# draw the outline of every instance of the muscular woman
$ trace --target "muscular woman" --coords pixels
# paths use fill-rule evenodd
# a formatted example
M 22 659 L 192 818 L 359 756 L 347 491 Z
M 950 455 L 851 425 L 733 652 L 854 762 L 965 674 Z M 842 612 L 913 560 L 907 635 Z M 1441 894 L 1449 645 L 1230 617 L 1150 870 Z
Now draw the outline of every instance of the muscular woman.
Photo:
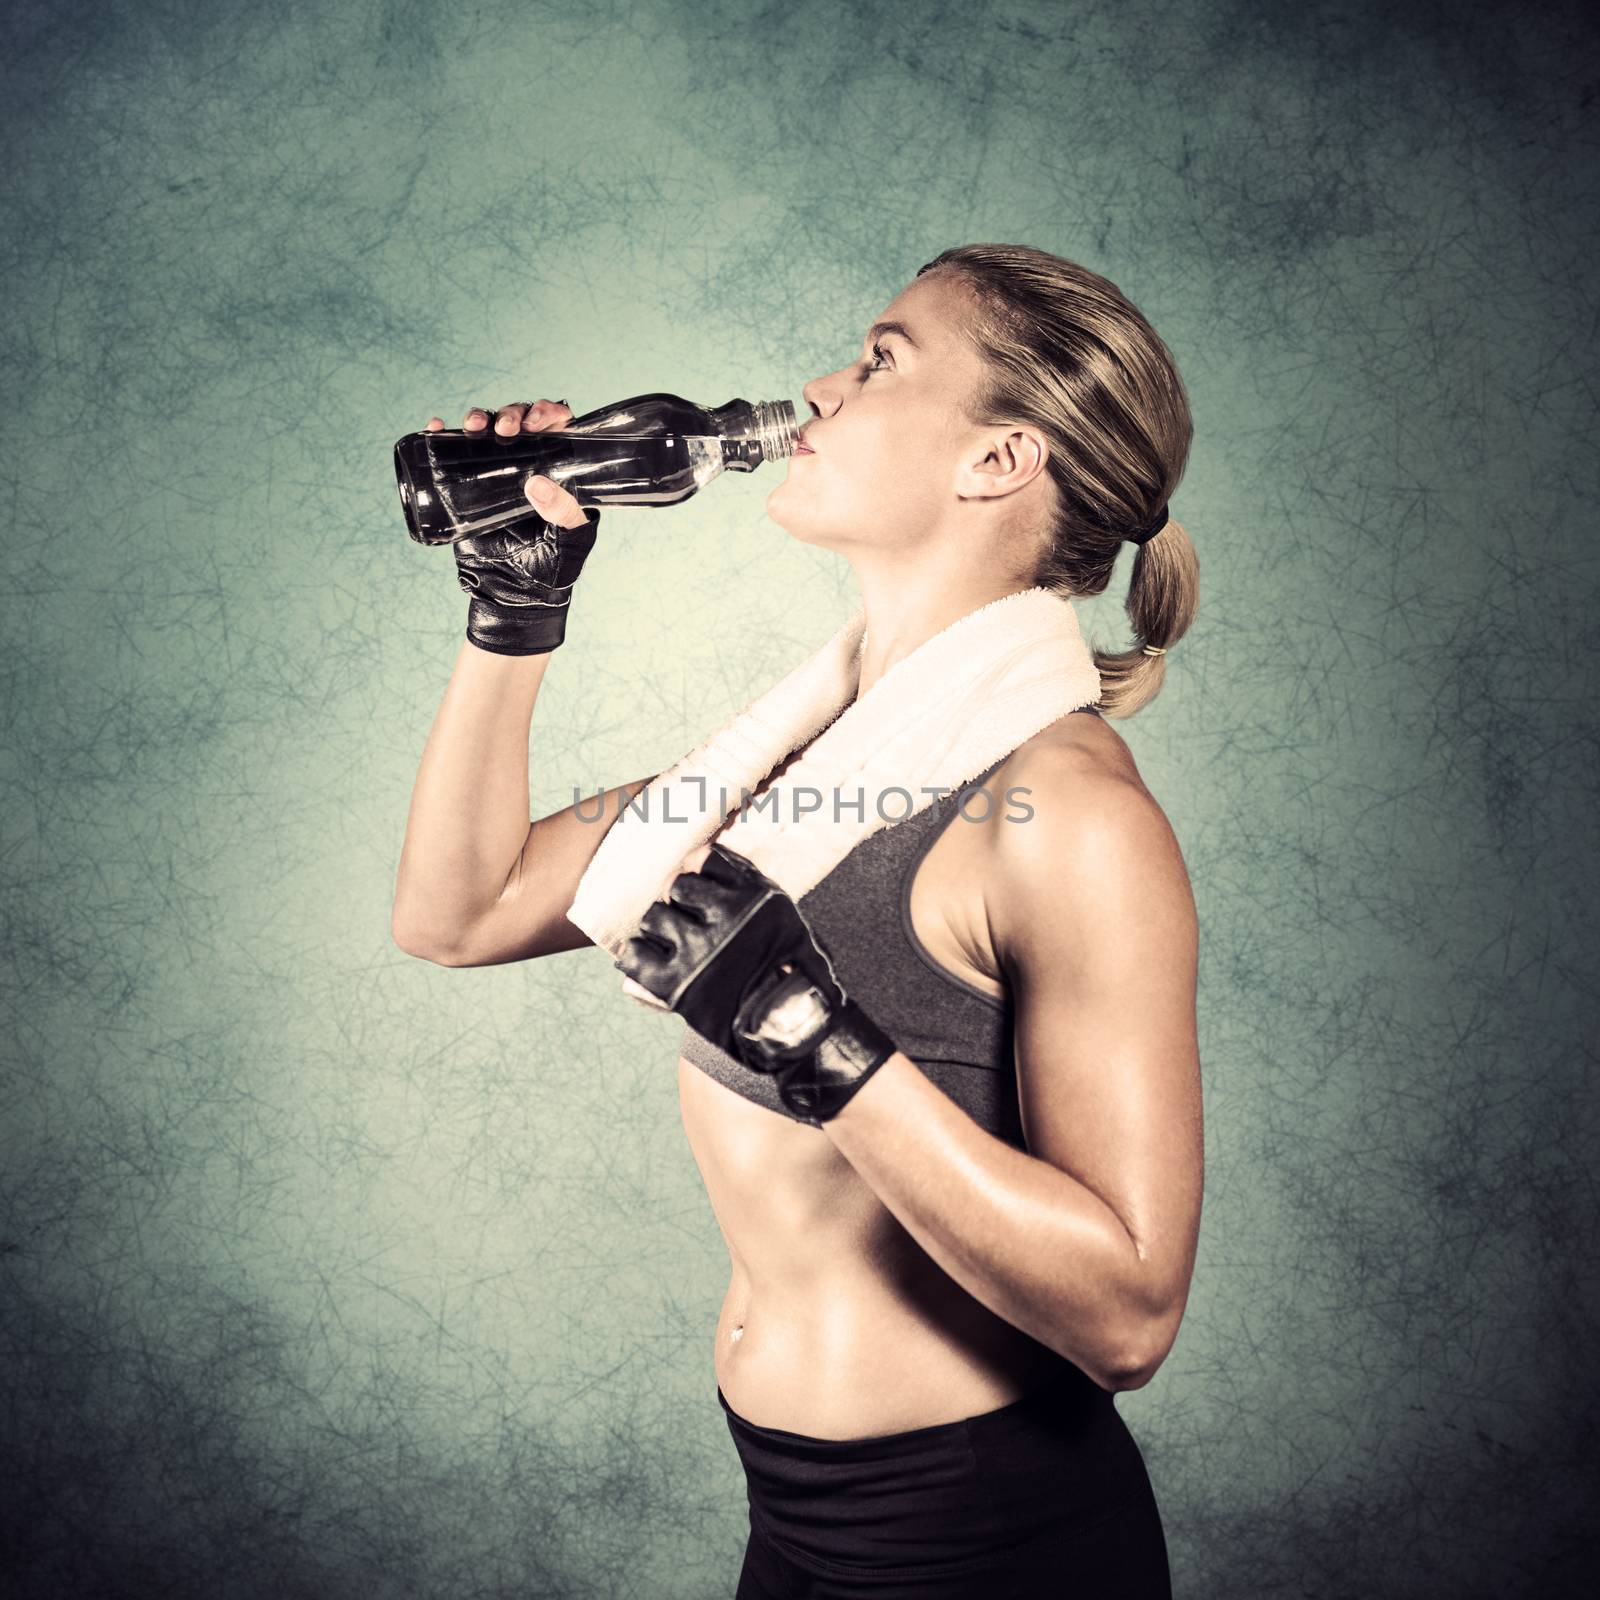
M 1101 697 L 1026 739 L 965 789 L 870 835 L 797 903 L 713 837 L 693 852 L 620 961 L 632 992 L 687 1019 L 678 1075 L 683 1124 L 730 1254 L 731 1278 L 715 1334 L 717 1393 L 747 1476 L 751 1527 L 737 1600 L 794 1595 L 1169 1595 L 1161 1520 L 1143 1460 L 1113 1397 L 1148 1382 L 1172 1347 L 1188 1296 L 1203 1188 L 1194 902 L 1177 840 L 1112 723 L 1150 701 L 1197 604 L 1197 559 L 1185 532 L 1164 514 L 1193 434 L 1183 387 L 1164 343 L 1111 283 L 1079 266 L 1025 247 L 969 246 L 931 261 L 883 312 L 850 365 L 806 385 L 808 446 L 767 500 L 775 524 L 850 561 L 869 621 L 856 698 L 917 647 L 980 606 L 1039 584 L 1070 598 L 1103 592 L 1124 539 L 1137 544 L 1127 608 L 1137 642 L 1125 652 L 1095 652 Z M 536 697 L 599 520 L 558 489 L 538 498 L 529 530 L 454 546 L 472 606 L 465 643 L 421 763 L 401 861 L 393 933 L 404 950 L 447 965 L 486 965 L 580 948 L 590 941 L 564 914 L 604 832 L 567 809 L 528 825 L 527 738 Z M 784 971 L 814 977 L 799 1043 L 779 1025 Z M 504 433 L 564 424 L 565 403 L 502 407 L 492 425 Z M 784 1093 L 752 1067 L 751 1033 L 782 1040 Z M 607 791 L 605 817 L 651 779 Z M 1022 826 L 1006 799 L 1020 790 L 1032 810 Z

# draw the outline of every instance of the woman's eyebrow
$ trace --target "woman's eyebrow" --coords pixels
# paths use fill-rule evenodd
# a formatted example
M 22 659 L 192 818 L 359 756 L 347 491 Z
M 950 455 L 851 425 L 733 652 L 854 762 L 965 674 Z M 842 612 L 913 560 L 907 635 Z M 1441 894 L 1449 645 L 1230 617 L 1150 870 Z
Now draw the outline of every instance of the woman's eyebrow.
M 884 335 L 897 335 L 915 350 L 920 352 L 921 348 L 904 325 L 896 321 L 881 321 L 874 324 L 867 335 L 868 341 L 875 340 Z

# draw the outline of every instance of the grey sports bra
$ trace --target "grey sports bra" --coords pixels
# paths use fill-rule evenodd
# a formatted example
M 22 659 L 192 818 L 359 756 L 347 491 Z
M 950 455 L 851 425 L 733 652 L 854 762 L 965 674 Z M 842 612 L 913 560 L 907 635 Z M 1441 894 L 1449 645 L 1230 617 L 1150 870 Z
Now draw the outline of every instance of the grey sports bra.
M 797 902 L 825 949 L 843 986 L 926 1075 L 989 1132 L 1020 1149 L 1024 1146 L 1012 1049 L 1011 998 L 994 998 L 939 964 L 914 933 L 909 900 L 917 868 L 941 833 L 965 807 L 964 826 L 984 817 L 983 801 L 968 798 L 1007 758 L 1002 757 L 977 777 L 914 814 L 868 835 Z M 693 1064 L 744 1097 L 785 1115 L 772 1078 L 747 1067 L 685 1026 L 680 1052 Z

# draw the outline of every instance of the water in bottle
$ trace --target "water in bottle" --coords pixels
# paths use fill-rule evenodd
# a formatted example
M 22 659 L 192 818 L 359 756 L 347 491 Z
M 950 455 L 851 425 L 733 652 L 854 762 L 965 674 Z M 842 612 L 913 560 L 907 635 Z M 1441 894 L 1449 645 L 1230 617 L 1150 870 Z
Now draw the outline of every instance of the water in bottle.
M 703 407 L 675 395 L 652 392 L 577 416 L 564 428 L 501 436 L 492 429 L 423 431 L 405 435 L 394 446 L 394 465 L 408 531 L 415 541 L 433 546 L 492 531 L 528 516 L 532 508 L 522 489 L 530 475 L 548 476 L 584 506 L 624 505 L 663 506 L 684 502 L 725 470 L 751 472 L 764 462 L 788 458 L 799 443 L 796 413 L 791 401 L 749 403 L 737 398 L 719 407 Z

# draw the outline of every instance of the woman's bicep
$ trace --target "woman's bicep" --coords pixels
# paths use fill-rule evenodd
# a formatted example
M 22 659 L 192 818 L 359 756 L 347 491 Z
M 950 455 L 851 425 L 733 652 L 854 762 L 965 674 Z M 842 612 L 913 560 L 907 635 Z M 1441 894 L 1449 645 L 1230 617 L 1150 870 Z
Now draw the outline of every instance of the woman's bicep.
M 1181 1309 L 1193 1267 L 1204 1176 L 1196 1012 L 1197 927 L 1187 875 L 1165 819 L 1146 797 L 1120 786 L 1090 795 L 1079 789 L 1073 808 L 1040 806 L 1032 819 L 1004 835 L 998 868 L 1006 883 L 1002 957 L 1014 1004 L 1014 1047 L 1023 1124 L 1030 1153 L 1061 1168 L 1096 1193 L 1119 1218 L 1148 1270 L 1145 1280 L 1150 1314 L 1174 1317 Z
M 630 800 L 658 775 L 653 774 L 605 791 L 603 798 L 589 797 L 532 822 L 520 854 L 496 903 L 451 950 L 436 959 L 448 966 L 483 966 L 525 960 L 590 946 L 593 940 L 565 916 L 581 880 L 607 832 Z

